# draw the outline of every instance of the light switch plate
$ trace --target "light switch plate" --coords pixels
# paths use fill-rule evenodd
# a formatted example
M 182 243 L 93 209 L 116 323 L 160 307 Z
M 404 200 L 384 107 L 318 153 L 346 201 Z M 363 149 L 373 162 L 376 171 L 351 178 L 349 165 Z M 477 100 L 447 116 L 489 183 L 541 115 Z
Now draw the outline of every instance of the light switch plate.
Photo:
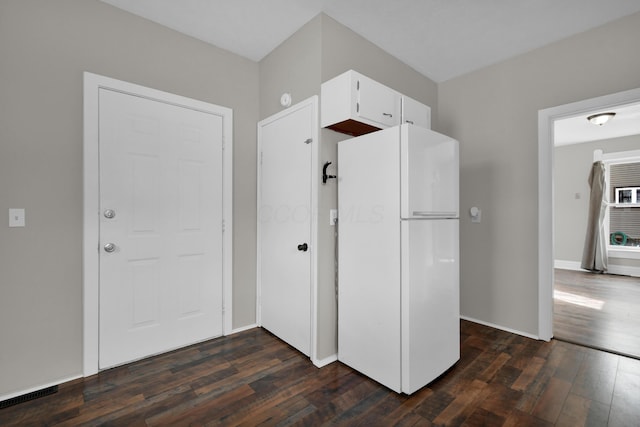
M 21 209 L 9 208 L 9 227 L 25 227 L 25 209 Z

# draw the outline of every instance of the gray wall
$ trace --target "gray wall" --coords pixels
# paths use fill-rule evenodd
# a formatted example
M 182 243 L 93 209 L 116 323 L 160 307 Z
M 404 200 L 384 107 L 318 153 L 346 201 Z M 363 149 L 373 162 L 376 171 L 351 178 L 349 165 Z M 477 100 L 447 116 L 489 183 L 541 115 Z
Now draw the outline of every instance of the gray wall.
M 1 0 L 0 8 L 0 396 L 82 374 L 82 134 L 83 70 L 234 108 L 234 328 L 255 322 L 255 124 L 258 118 L 258 64 L 134 16 L 95 0 Z M 26 228 L 7 228 L 8 208 L 26 208 Z
M 590 189 L 588 179 L 593 161 L 593 151 L 601 149 L 605 154 L 610 153 L 640 149 L 640 134 L 626 137 L 582 143 L 556 147 L 554 153 L 554 225 L 555 229 L 554 242 L 555 260 L 581 262 L 587 223 Z M 615 261 L 616 265 L 626 263 L 620 259 Z M 576 193 L 580 193 L 580 198 L 575 197 Z M 629 265 L 633 265 L 634 263 L 625 262 Z
M 432 107 L 432 116 L 436 116 L 437 98 L 437 88 L 436 84 L 326 15 L 322 14 L 313 19 L 260 62 L 260 88 L 261 100 L 260 117 L 265 118 L 284 109 L 279 104 L 280 95 L 285 92 L 291 92 L 294 104 L 320 92 L 320 84 L 349 69 L 354 69 L 376 80 Z M 334 257 L 334 227 L 328 224 L 329 210 L 337 207 L 337 189 L 335 180 L 329 180 L 326 185 L 320 185 L 318 197 L 319 220 L 318 263 L 318 322 L 317 355 L 321 360 L 337 353 L 337 310 L 335 288 Z M 319 171 L 327 160 L 332 162 L 330 173 L 337 171 L 337 142 L 350 136 L 323 129 L 321 133 Z
M 280 104 L 280 96 L 286 92 L 292 95 L 292 106 L 314 95 L 319 95 L 319 88 L 321 81 L 321 31 L 322 15 L 318 15 L 310 21 L 259 62 L 260 76 L 260 118 L 264 119 L 284 109 Z
M 535 335 L 538 331 L 538 271 L 537 189 L 538 110 L 640 87 L 640 59 L 637 42 L 640 38 L 640 14 L 636 14 L 517 57 L 439 84 L 438 130 L 461 140 L 461 315 Z M 482 224 L 471 224 L 467 210 L 474 205 L 482 208 Z

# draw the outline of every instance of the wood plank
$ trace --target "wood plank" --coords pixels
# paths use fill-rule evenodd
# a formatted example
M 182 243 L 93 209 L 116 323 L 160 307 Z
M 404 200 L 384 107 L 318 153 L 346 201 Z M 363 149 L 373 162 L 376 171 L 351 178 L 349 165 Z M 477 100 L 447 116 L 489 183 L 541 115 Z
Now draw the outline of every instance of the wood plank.
M 465 413 L 467 413 L 467 417 L 475 409 L 478 400 L 487 393 L 483 393 L 487 388 L 487 383 L 477 380 L 475 380 L 470 383 L 468 387 L 453 400 L 434 420 L 434 424 L 450 424 L 455 420 L 462 421 L 466 418 Z
M 554 377 L 549 382 L 537 403 L 532 413 L 536 417 L 555 423 L 557 420 L 562 410 L 572 384 L 570 382 Z
M 545 364 L 545 360 L 538 357 L 534 357 L 529 360 L 528 365 L 524 369 L 521 374 L 513 384 L 511 388 L 515 390 L 525 391 L 533 382 Z
M 569 427 L 586 425 L 589 417 L 590 407 L 591 401 L 583 397 L 572 394 L 569 394 L 564 404 L 563 410 L 558 419 L 556 425 L 560 427 L 564 426 Z
M 640 303 L 640 278 L 635 277 L 555 269 L 554 294 L 554 336 L 559 339 L 638 358 L 640 358 L 640 311 L 636 309 Z
M 63 384 L 55 394 L 0 410 L 0 426 L 42 425 L 55 426 L 88 425 L 167 426 L 194 425 L 396 425 L 400 426 L 465 425 L 543 426 L 554 425 L 632 425 L 639 418 L 637 398 L 640 394 L 640 361 L 557 341 L 545 342 L 530 339 L 469 322 L 461 321 L 461 360 L 440 378 L 410 396 L 395 393 L 337 361 L 318 370 L 306 357 L 264 330 L 257 328 L 102 372 L 97 375 Z

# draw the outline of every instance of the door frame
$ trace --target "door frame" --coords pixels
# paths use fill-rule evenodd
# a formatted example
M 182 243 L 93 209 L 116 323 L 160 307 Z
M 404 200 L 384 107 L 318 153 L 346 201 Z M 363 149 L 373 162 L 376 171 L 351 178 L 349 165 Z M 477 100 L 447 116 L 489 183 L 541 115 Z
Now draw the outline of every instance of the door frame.
M 311 151 L 311 186 L 310 243 L 311 252 L 310 267 L 310 327 L 310 346 L 309 350 L 311 362 L 317 366 L 321 366 L 317 356 L 317 304 L 318 296 L 317 292 L 318 240 L 318 220 L 319 154 L 320 148 L 318 111 L 318 96 L 314 95 L 257 123 L 257 219 L 256 282 L 257 286 L 256 313 L 257 326 L 262 326 L 261 317 L 261 294 L 262 288 L 261 277 L 261 256 L 260 252 L 261 242 L 260 208 L 261 204 L 261 177 L 262 171 L 260 155 L 262 151 L 262 127 L 304 108 L 311 106 L 312 110 Z
M 232 246 L 233 242 L 232 213 L 232 166 L 233 162 L 232 129 L 232 110 L 228 108 L 87 72 L 84 72 L 83 143 L 83 314 L 83 377 L 98 373 L 99 343 L 99 207 L 100 199 L 99 182 L 99 90 L 104 89 L 220 116 L 223 122 L 223 225 L 223 286 L 223 336 L 232 332 Z
M 554 179 L 553 175 L 554 159 L 554 124 L 556 120 L 580 115 L 597 110 L 603 110 L 640 102 L 640 88 L 638 88 L 545 109 L 538 111 L 538 337 L 543 340 L 548 341 L 553 337 L 553 294 L 554 272 L 554 226 L 553 222 L 554 210 Z

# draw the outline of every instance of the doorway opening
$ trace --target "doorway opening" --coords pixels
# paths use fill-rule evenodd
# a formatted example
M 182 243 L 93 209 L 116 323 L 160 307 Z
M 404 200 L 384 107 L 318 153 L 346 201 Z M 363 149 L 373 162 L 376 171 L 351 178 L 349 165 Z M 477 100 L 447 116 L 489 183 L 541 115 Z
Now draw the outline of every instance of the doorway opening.
M 572 120 L 584 120 L 584 129 L 598 131 L 604 130 L 587 122 L 586 117 L 591 113 L 640 105 L 640 88 L 628 91 L 539 111 L 539 329 L 541 338 L 548 339 L 552 337 L 617 353 L 636 357 L 640 357 L 640 348 L 634 349 L 626 341 L 639 341 L 635 334 L 637 327 L 632 332 L 635 310 L 629 310 L 629 304 L 633 307 L 636 293 L 640 296 L 640 278 L 607 274 L 595 274 L 579 268 L 586 231 L 586 211 L 581 219 L 573 212 L 562 210 L 589 202 L 589 190 L 587 180 L 593 159 L 592 153 L 586 162 L 587 173 L 577 177 L 583 187 L 579 188 L 563 181 L 563 175 L 572 173 L 571 167 L 562 163 L 564 158 L 573 156 L 559 150 L 556 143 L 567 138 L 565 125 Z M 640 130 L 623 134 L 613 135 L 609 138 L 595 134 L 590 137 L 585 137 L 574 130 L 575 138 L 587 140 L 615 140 L 638 146 L 638 139 L 622 141 L 634 134 L 640 134 Z M 566 218 L 573 220 L 572 226 L 567 226 Z

